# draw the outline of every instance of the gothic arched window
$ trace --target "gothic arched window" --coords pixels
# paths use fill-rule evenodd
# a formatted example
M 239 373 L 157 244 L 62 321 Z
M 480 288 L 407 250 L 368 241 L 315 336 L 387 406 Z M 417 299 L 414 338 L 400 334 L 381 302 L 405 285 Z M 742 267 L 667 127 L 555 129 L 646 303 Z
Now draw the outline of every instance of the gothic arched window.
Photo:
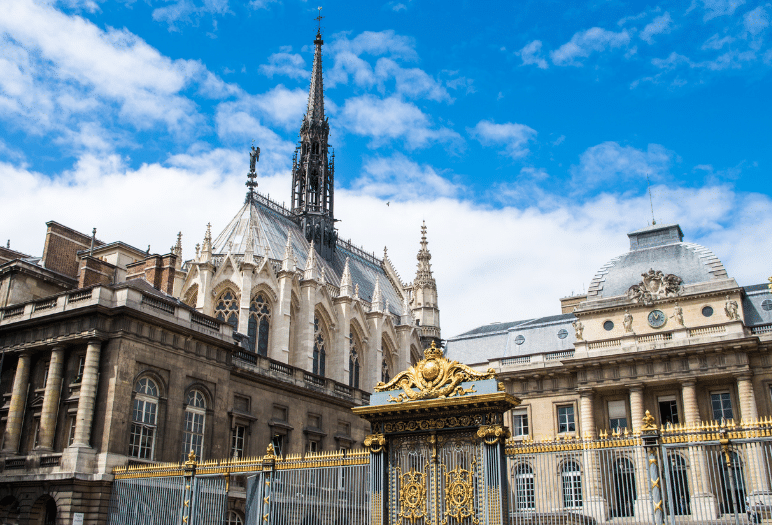
M 185 411 L 185 421 L 183 447 L 183 456 L 186 461 L 189 452 L 193 451 L 199 461 L 202 460 L 206 411 L 206 401 L 203 393 L 198 390 L 192 390 L 188 393 L 187 400 L 187 405 Z
M 239 306 L 239 296 L 229 289 L 226 289 L 217 299 L 215 303 L 215 317 L 220 320 L 228 323 L 236 330 L 238 326 Z
M 250 350 L 264 356 L 268 356 L 268 345 L 269 329 L 271 314 L 270 306 L 264 298 L 263 294 L 258 294 L 251 301 L 250 308 L 248 328 L 249 346 Z
M 153 380 L 147 377 L 143 377 L 136 382 L 135 389 L 135 396 L 133 405 L 132 422 L 129 447 L 129 456 L 140 459 L 152 460 L 154 455 L 154 446 L 157 424 L 157 419 L 159 392 L 157 385 Z
M 390 372 L 388 364 L 385 358 L 384 358 L 382 362 L 382 366 L 381 381 L 384 383 L 388 383 L 390 379 Z
M 360 360 L 358 350 L 358 345 L 353 332 L 350 332 L 350 343 L 349 366 L 349 386 L 353 388 L 359 388 Z
M 325 363 L 326 359 L 325 344 L 325 339 L 319 318 L 315 314 L 314 321 L 314 336 L 313 359 L 313 368 L 312 373 L 323 376 L 325 375 Z

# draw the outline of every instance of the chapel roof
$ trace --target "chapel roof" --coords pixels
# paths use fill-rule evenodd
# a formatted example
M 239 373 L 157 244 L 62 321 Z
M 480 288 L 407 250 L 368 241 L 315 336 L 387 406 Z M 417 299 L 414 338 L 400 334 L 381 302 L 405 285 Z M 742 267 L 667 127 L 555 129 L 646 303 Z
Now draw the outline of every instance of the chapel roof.
M 292 250 L 297 259 L 297 267 L 302 270 L 305 266 L 310 246 L 290 211 L 256 192 L 254 198 L 247 201 L 211 244 L 214 264 L 219 266 L 229 252 L 238 261 L 242 260 L 251 238 L 254 257 L 268 257 L 279 269 L 284 254 L 287 238 L 290 233 Z M 347 242 L 339 239 L 332 262 L 320 257 L 315 258 L 327 283 L 339 288 L 346 257 L 349 257 L 349 266 L 353 285 L 359 285 L 359 298 L 371 303 L 376 281 L 378 279 L 383 299 L 389 303 L 389 310 L 395 315 L 401 315 L 403 301 L 400 292 L 395 289 L 382 267 L 383 261 Z

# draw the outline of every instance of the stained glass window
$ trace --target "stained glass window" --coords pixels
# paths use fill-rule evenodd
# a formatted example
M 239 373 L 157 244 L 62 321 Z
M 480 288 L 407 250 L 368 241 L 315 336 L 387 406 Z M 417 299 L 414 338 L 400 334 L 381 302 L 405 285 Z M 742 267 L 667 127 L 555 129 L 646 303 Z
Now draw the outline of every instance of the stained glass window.
M 248 330 L 249 344 L 250 350 L 264 356 L 268 355 L 269 330 L 271 314 L 270 306 L 262 294 L 258 294 L 251 301 L 250 308 Z
M 313 368 L 312 373 L 323 376 L 325 375 L 325 363 L 326 359 L 325 344 L 325 339 L 319 318 L 315 315 L 314 320 L 314 336 L 313 359 Z
M 216 318 L 229 324 L 235 329 L 238 327 L 239 303 L 239 297 L 230 290 L 226 290 L 216 299 L 215 314 Z

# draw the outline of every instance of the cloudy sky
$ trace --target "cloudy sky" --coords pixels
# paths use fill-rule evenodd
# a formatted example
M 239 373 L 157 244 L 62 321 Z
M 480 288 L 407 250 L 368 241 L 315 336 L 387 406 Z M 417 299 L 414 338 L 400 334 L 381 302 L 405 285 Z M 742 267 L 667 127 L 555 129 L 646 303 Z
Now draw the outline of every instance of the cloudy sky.
M 599 266 L 628 248 L 627 232 L 647 225 L 653 217 L 646 184 L 649 177 L 657 223 L 680 222 L 687 240 L 710 246 L 741 285 L 763 282 L 772 274 L 770 233 L 772 144 L 772 4 L 737 0 L 643 3 L 594 0 L 581 7 L 572 2 L 442 2 L 431 0 L 397 0 L 370 2 L 325 2 L 323 20 L 326 105 L 336 157 L 336 208 L 341 236 L 381 255 L 385 244 L 404 281 L 413 279 L 422 219 L 427 222 L 445 338 L 483 324 L 559 313 L 559 298 L 585 289 Z M 0 34 L 0 237 L 18 251 L 41 255 L 46 221 L 55 220 L 85 233 L 97 226 L 99 239 L 165 252 L 182 230 L 185 256 L 190 257 L 208 222 L 219 232 L 242 204 L 251 141 L 261 146 L 259 189 L 280 202 L 290 200 L 290 161 L 307 100 L 318 6 L 295 0 L 121 0 L 3 0 Z

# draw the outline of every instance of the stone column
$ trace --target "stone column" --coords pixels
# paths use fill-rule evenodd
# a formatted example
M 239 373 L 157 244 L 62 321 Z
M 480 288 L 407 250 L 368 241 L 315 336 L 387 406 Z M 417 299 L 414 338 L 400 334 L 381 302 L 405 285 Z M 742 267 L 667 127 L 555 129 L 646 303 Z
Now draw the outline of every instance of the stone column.
M 88 343 L 76 417 L 76 423 L 75 434 L 72 447 L 81 447 L 90 448 L 90 441 L 98 382 L 99 366 L 101 350 L 101 341 L 93 340 Z
M 25 352 L 19 355 L 14 381 L 12 389 L 12 393 L 5 431 L 3 453 L 18 454 L 19 450 L 19 446 L 27 396 L 31 363 L 31 355 Z
M 761 442 L 753 442 L 746 445 L 746 454 L 748 466 L 748 471 L 750 475 L 750 488 L 752 494 L 759 493 L 766 493 L 769 489 L 769 482 L 767 478 L 764 456 L 765 457 Z M 752 422 L 758 419 L 758 411 L 751 376 L 751 374 L 744 374 L 737 377 L 737 386 L 740 405 L 741 417 L 745 422 Z M 735 421 L 741 420 L 735 413 Z
M 45 451 L 53 450 L 58 411 L 61 391 L 64 362 L 64 349 L 60 347 L 54 347 L 51 352 L 47 382 L 46 381 L 43 403 L 41 412 L 38 442 L 38 449 Z
M 583 453 L 583 461 L 587 475 L 587 500 L 585 504 L 585 512 L 600 522 L 605 522 L 608 518 L 608 506 L 603 494 L 603 485 L 601 479 L 599 450 L 585 447 Z M 597 436 L 594 417 L 594 392 L 590 389 L 580 391 L 580 428 L 582 439 L 595 440 Z
M 696 391 L 696 380 L 686 380 L 682 382 L 682 398 L 684 410 L 684 423 L 692 425 L 698 425 L 701 421 L 697 402 Z
M 691 500 L 691 514 L 694 518 L 702 521 L 707 520 L 712 520 L 718 517 L 718 510 L 716 498 L 711 492 L 711 486 L 708 480 L 710 470 L 708 466 L 707 457 L 703 445 L 699 443 L 692 443 L 687 449 L 690 468 L 689 477 Z M 696 390 L 696 379 L 687 379 L 682 384 L 682 398 L 684 410 L 684 423 L 699 429 L 702 423 L 699 411 Z
M 629 387 L 629 395 L 631 415 L 631 427 L 635 433 L 641 430 L 644 415 L 643 396 L 643 385 L 633 385 Z

